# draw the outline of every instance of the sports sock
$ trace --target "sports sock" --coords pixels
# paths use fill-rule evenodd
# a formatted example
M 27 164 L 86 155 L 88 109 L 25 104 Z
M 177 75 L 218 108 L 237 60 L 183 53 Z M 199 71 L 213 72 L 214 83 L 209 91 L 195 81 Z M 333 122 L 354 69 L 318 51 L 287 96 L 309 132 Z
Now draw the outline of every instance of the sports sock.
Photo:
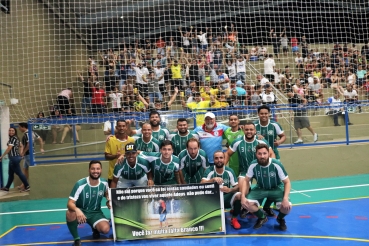
M 263 213 L 260 208 L 257 212 L 254 212 L 254 215 L 258 217 L 260 219 L 264 219 L 265 217 L 264 211 Z
M 67 220 L 67 224 L 68 228 L 74 239 L 75 240 L 80 239 L 78 232 L 78 225 L 77 220 L 76 220 L 69 222 Z
M 264 204 L 263 207 L 264 208 L 270 208 L 272 203 L 273 203 L 273 201 L 268 199 L 267 199 Z
M 277 217 L 277 219 L 282 219 L 288 214 L 285 214 L 281 212 L 280 211 Z
M 239 215 L 241 208 L 241 204 L 240 200 L 236 200 L 238 201 L 234 201 L 233 206 L 233 210 L 232 217 L 237 217 Z

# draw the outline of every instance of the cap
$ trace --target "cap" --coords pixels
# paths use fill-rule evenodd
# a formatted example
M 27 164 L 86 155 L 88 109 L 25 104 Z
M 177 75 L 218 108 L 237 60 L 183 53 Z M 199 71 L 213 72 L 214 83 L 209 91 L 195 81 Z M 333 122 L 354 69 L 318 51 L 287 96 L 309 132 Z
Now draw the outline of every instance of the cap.
M 266 88 L 270 88 L 272 86 L 268 83 L 263 86 Z
M 125 147 L 125 153 L 126 153 L 135 152 L 133 153 L 137 152 L 137 148 L 135 144 L 133 143 L 128 143 Z
M 209 117 L 213 119 L 215 119 L 215 115 L 213 113 L 209 112 L 206 113 L 204 118 Z
M 236 85 L 244 85 L 244 83 L 240 80 L 239 79 L 236 83 Z

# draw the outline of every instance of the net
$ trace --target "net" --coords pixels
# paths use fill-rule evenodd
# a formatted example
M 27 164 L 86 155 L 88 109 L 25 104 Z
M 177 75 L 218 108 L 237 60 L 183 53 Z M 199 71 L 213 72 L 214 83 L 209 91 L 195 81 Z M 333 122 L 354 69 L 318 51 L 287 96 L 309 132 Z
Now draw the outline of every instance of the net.
M 47 116 L 55 114 L 55 110 L 59 110 L 64 114 L 78 115 L 78 123 L 87 124 L 91 118 L 101 119 L 93 122 L 100 125 L 113 113 L 119 113 L 124 117 L 137 117 L 143 121 L 148 117 L 140 112 L 153 108 L 164 110 L 176 116 L 195 117 L 189 111 L 202 113 L 209 108 L 216 111 L 240 109 L 245 118 L 250 116 L 249 108 L 262 102 L 288 105 L 289 90 L 306 98 L 311 106 L 321 106 L 309 112 L 316 116 L 325 116 L 324 102 L 338 91 L 342 102 L 347 84 L 351 83 L 358 94 L 352 101 L 367 100 L 369 87 L 367 71 L 369 57 L 367 3 L 351 1 L 199 1 L 163 1 L 103 1 L 77 0 L 69 1 L 45 0 L 41 1 L 21 0 L 17 1 L 1 1 L 0 26 L 1 61 L 0 80 L 1 84 L 0 99 L 10 106 L 12 122 L 27 121 L 41 111 Z M 365 101 L 359 107 L 352 105 L 352 112 L 368 112 Z M 289 115 L 280 109 L 280 116 L 289 119 Z M 273 85 L 269 88 L 264 88 L 267 79 Z M 103 137 L 94 133 L 96 141 Z M 101 125 L 84 127 L 97 128 L 101 129 Z M 100 98 L 105 93 L 107 100 Z M 313 84 L 316 76 L 318 85 Z M 196 122 L 201 124 L 201 116 Z M 179 89 L 177 96 L 175 86 Z M 268 57 L 273 54 L 273 60 Z

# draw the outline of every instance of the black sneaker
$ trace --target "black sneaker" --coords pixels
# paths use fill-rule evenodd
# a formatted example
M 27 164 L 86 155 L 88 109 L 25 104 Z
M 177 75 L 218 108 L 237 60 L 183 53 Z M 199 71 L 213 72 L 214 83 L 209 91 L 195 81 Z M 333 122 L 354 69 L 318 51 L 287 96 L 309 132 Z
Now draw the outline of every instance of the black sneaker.
M 285 219 L 278 219 L 277 217 L 277 221 L 279 224 L 280 228 L 282 231 L 286 231 L 287 229 L 287 228 L 286 224 Z
M 240 212 L 240 218 L 245 219 L 243 218 L 247 218 L 246 217 L 249 212 L 248 210 L 242 208 Z
M 274 217 L 275 215 L 274 211 L 270 208 L 263 208 L 264 213 L 269 217 Z
M 80 239 L 77 239 L 77 241 L 76 239 L 72 245 L 73 246 L 81 246 L 81 242 Z
M 100 237 L 100 232 L 96 229 L 92 229 L 93 235 L 92 233 L 93 239 L 99 239 Z
M 268 220 L 268 218 L 266 217 L 262 219 L 258 218 L 258 219 L 253 228 L 256 229 L 257 229 L 261 228 L 263 224 L 265 224 Z

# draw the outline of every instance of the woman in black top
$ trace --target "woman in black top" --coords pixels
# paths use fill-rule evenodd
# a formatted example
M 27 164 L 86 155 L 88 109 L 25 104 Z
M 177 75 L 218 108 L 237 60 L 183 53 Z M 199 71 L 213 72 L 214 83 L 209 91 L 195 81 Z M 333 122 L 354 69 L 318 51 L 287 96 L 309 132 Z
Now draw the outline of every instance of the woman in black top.
M 13 182 L 14 178 L 14 174 L 16 174 L 20 179 L 22 181 L 25 188 L 25 189 L 21 191 L 29 191 L 30 187 L 28 182 L 25 176 L 22 172 L 20 166 L 20 164 L 22 157 L 20 154 L 23 147 L 20 142 L 17 136 L 17 132 L 15 128 L 11 127 L 10 129 L 9 127 L 9 140 L 7 144 L 7 148 L 4 153 L 0 156 L 0 160 L 2 160 L 4 156 L 8 154 L 9 161 L 8 174 L 8 181 L 5 187 L 1 188 L 0 190 L 7 192 L 8 192 L 10 187 Z

